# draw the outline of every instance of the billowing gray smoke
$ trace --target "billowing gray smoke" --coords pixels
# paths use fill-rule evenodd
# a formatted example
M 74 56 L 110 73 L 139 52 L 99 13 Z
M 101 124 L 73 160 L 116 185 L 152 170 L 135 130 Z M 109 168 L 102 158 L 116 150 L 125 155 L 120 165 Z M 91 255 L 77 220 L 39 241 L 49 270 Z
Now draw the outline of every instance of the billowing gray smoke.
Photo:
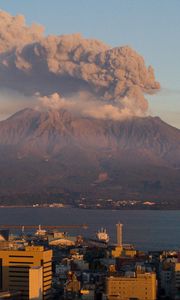
M 99 118 L 107 118 L 120 119 L 124 117 L 135 115 L 140 116 L 146 113 L 148 105 L 143 93 L 152 93 L 160 88 L 159 83 L 155 81 L 153 70 L 151 66 L 146 68 L 143 58 L 128 46 L 112 48 L 97 40 L 85 39 L 79 34 L 43 37 L 42 32 L 42 27 L 35 25 L 29 27 L 25 26 L 23 16 L 12 17 L 8 14 L 1 11 L 0 16 L 0 86 L 15 90 L 28 96 L 27 99 L 37 97 L 43 105 L 56 108 L 64 107 L 75 112 L 89 116 Z

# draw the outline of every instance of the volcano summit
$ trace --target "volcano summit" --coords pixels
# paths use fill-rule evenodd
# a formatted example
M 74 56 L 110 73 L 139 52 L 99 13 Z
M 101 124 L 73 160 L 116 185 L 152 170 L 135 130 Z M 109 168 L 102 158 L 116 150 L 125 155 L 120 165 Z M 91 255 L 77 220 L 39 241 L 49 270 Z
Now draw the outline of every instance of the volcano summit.
M 76 204 L 83 198 L 89 203 L 95 203 L 101 199 L 105 203 L 107 199 L 119 200 L 128 199 L 142 202 L 151 200 L 161 207 L 180 207 L 180 202 L 180 130 L 173 127 L 163 122 L 160 118 L 148 116 L 148 102 L 144 95 L 156 93 L 160 88 L 160 84 L 156 81 L 152 66 L 146 67 L 143 57 L 129 46 L 117 47 L 113 48 L 97 40 L 84 38 L 79 34 L 55 36 L 43 36 L 43 27 L 36 25 L 26 26 L 23 16 L 14 17 L 0 10 L 1 25 L 0 30 L 0 88 L 4 95 L 3 102 L 2 116 L 6 115 L 6 120 L 0 122 L 0 203 L 22 203 L 52 201 L 62 199 L 66 202 Z

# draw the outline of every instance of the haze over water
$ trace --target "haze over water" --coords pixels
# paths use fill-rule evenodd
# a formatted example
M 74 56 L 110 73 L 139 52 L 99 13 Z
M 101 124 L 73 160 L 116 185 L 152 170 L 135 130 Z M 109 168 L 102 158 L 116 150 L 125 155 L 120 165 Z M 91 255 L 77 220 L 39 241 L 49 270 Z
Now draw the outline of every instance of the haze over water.
M 87 237 L 95 238 L 95 233 L 102 227 L 106 228 L 110 236 L 110 240 L 112 243 L 116 241 L 116 228 L 115 224 L 119 222 L 123 223 L 123 243 L 132 243 L 137 249 L 144 250 L 180 249 L 180 211 L 165 211 L 139 210 L 130 211 L 126 210 L 122 211 L 118 210 L 114 211 L 110 210 L 84 210 L 73 208 L 60 208 L 62 209 L 54 208 L 0 208 L 0 224 L 9 224 L 36 225 L 40 224 L 45 225 L 63 225 L 84 224 L 88 224 L 88 230 L 80 229 L 68 229 L 69 235 L 81 234 Z M 67 231 L 66 229 L 62 230 L 63 231 Z

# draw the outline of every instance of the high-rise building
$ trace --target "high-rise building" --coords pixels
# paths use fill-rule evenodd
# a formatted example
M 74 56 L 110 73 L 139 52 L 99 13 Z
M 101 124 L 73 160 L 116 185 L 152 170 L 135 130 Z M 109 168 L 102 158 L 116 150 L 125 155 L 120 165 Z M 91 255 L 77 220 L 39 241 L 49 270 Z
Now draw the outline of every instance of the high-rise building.
M 51 298 L 52 271 L 52 250 L 44 250 L 44 246 L 29 246 L 22 250 L 4 250 L 0 251 L 0 288 L 5 291 L 7 290 L 12 291 L 20 291 L 22 295 L 22 300 L 28 299 L 34 293 L 29 289 L 37 288 L 37 284 L 32 285 L 32 274 L 36 275 L 36 279 L 39 283 L 39 299 L 47 299 Z M 35 270 L 34 267 L 42 267 Z M 42 277 L 42 284 L 41 281 L 41 275 Z M 35 294 L 37 292 L 34 290 Z M 40 296 L 42 292 L 42 297 Z
M 39 266 L 40 267 L 31 267 L 29 270 L 29 300 L 35 300 L 33 299 L 39 300 L 43 300 L 43 268 Z

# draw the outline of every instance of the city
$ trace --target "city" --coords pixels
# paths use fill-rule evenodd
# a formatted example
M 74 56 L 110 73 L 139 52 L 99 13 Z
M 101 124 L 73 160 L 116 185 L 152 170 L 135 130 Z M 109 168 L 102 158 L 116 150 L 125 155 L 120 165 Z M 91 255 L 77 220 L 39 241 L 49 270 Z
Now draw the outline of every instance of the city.
M 96 238 L 86 238 L 82 236 L 70 236 L 65 232 L 61 232 L 57 230 L 56 226 L 38 226 L 36 232 L 30 234 L 27 230 L 32 230 L 33 226 L 24 226 L 20 231 L 20 225 L 15 228 L 20 234 L 12 234 L 3 225 L 0 234 L 0 299 L 65 299 L 83 299 L 98 300 L 105 299 L 109 300 L 118 299 L 124 300 L 129 299 L 149 300 L 162 299 L 179 299 L 180 295 L 180 252 L 176 251 L 152 251 L 146 252 L 135 249 L 133 245 L 123 243 L 123 230 L 125 235 L 125 229 L 121 223 L 117 223 L 115 228 L 117 240 L 115 244 L 111 244 L 107 230 L 102 227 L 97 233 Z
M 180 16 L 180 0 L 101 0 L 30 0 L 0 0 L 0 300 L 180 300 L 180 79 Z

